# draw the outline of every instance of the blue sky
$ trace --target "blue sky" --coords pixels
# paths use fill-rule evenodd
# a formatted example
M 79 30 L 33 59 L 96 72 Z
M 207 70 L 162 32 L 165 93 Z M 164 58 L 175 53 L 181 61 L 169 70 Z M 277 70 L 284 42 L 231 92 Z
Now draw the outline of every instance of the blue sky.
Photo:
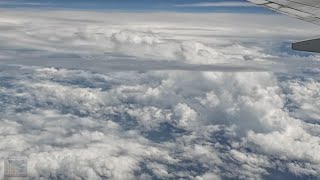
M 143 11 L 147 12 L 162 11 L 190 12 L 206 13 L 211 12 L 235 12 L 258 13 L 270 13 L 271 11 L 255 6 L 251 6 L 243 0 L 223 0 L 225 1 L 217 0 L 204 1 L 190 0 L 124 0 L 67 0 L 69 1 L 61 0 L 18 0 L 14 1 L 4 1 L 0 2 L 0 6 L 6 8 L 64 8 L 93 10 L 114 11 Z M 223 4 L 212 5 L 212 3 L 221 3 Z M 235 2 L 239 4 L 233 3 Z

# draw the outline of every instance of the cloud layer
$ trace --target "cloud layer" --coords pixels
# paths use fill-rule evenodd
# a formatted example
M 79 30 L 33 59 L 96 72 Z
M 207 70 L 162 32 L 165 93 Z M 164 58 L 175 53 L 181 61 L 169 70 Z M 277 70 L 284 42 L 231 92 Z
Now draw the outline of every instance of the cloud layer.
M 208 2 L 194 3 L 188 4 L 176 5 L 179 7 L 248 7 L 255 6 L 247 2 L 231 1 L 228 2 Z
M 318 56 L 292 53 L 283 50 L 288 45 L 281 43 L 312 36 L 317 28 L 282 16 L 234 14 L 187 14 L 101 13 L 70 11 L 22 12 L 4 10 L 0 22 L 0 48 L 0 100 L 1 121 L 0 134 L 0 156 L 2 160 L 15 153 L 28 158 L 28 172 L 30 177 L 36 179 L 156 179 L 216 179 L 237 178 L 241 179 L 296 178 L 316 177 L 320 175 L 319 101 L 320 93 Z M 3 172 L 3 163 L 0 168 Z

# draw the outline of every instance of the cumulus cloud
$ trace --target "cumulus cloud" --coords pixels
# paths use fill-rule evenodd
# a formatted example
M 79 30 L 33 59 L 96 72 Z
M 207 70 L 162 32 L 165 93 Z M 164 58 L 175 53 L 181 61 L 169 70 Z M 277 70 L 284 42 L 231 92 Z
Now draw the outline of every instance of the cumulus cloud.
M 289 177 L 316 177 L 320 175 L 319 103 L 319 60 L 313 55 L 283 53 L 279 47 L 287 46 L 281 42 L 301 39 L 316 32 L 313 24 L 306 30 L 303 23 L 282 16 L 235 14 L 220 14 L 156 13 L 152 14 L 79 12 L 79 11 L 19 12 L 12 10 L 4 10 L 0 22 L 0 28 L 3 32 L 0 36 L 0 100 L 0 133 L 1 161 L 15 153 L 28 158 L 28 173 L 31 178 L 38 179 L 194 179 L 202 180 L 231 178 L 248 179 L 272 178 L 276 176 Z M 1 172 L 5 168 L 0 164 Z

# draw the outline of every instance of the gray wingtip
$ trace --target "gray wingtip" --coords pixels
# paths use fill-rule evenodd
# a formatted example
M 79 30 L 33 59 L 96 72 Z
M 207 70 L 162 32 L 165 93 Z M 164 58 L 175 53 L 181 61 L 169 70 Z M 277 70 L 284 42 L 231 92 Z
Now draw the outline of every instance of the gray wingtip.
M 293 50 L 309 52 L 313 52 L 320 53 L 320 38 L 316 39 L 314 39 L 298 42 L 292 44 L 292 48 Z

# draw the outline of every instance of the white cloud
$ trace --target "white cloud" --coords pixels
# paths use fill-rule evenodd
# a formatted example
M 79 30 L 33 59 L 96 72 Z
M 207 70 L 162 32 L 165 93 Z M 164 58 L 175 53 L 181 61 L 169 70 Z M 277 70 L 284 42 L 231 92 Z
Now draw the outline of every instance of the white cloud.
M 197 3 L 187 4 L 175 5 L 178 7 L 248 7 L 255 6 L 247 2 L 230 1 L 228 2 L 213 2 L 205 3 L 201 2 L 203 3 Z
M 196 180 L 220 180 L 220 177 L 214 173 L 207 173 L 202 176 L 198 176 L 197 175 Z
M 29 157 L 29 174 L 32 178 L 109 179 L 166 179 L 170 178 L 199 179 L 222 179 L 226 178 L 263 179 L 267 176 L 273 177 L 273 172 L 283 172 L 288 174 L 320 176 L 320 158 L 318 154 L 320 146 L 319 133 L 319 75 L 306 69 L 319 67 L 316 57 L 285 54 L 275 48 L 283 45 L 281 41 L 304 38 L 317 32 L 315 26 L 306 24 L 281 16 L 236 14 L 220 14 L 156 13 L 152 14 L 126 13 L 104 13 L 69 11 L 50 11 L 45 14 L 40 12 L 4 10 L 3 15 L 0 19 L 0 29 L 4 31 L 0 36 L 0 60 L 0 123 L 0 158 L 4 159 L 14 152 Z M 257 72 L 253 69 L 262 65 L 268 72 Z M 242 73 L 238 66 L 245 67 Z M 0 162 L 0 168 L 3 172 L 3 166 Z M 278 73 L 280 68 L 285 73 Z
M 319 97 L 320 91 L 319 92 L 320 86 L 319 82 L 312 80 L 308 81 L 301 83 L 302 82 L 292 81 L 288 83 L 287 87 L 289 91 L 288 94 L 288 99 L 291 101 L 290 106 L 292 107 L 292 111 L 294 112 L 290 113 L 296 117 L 308 120 L 309 122 L 318 123 L 319 123 L 320 119 L 320 113 L 318 110 L 320 107 L 320 101 Z

